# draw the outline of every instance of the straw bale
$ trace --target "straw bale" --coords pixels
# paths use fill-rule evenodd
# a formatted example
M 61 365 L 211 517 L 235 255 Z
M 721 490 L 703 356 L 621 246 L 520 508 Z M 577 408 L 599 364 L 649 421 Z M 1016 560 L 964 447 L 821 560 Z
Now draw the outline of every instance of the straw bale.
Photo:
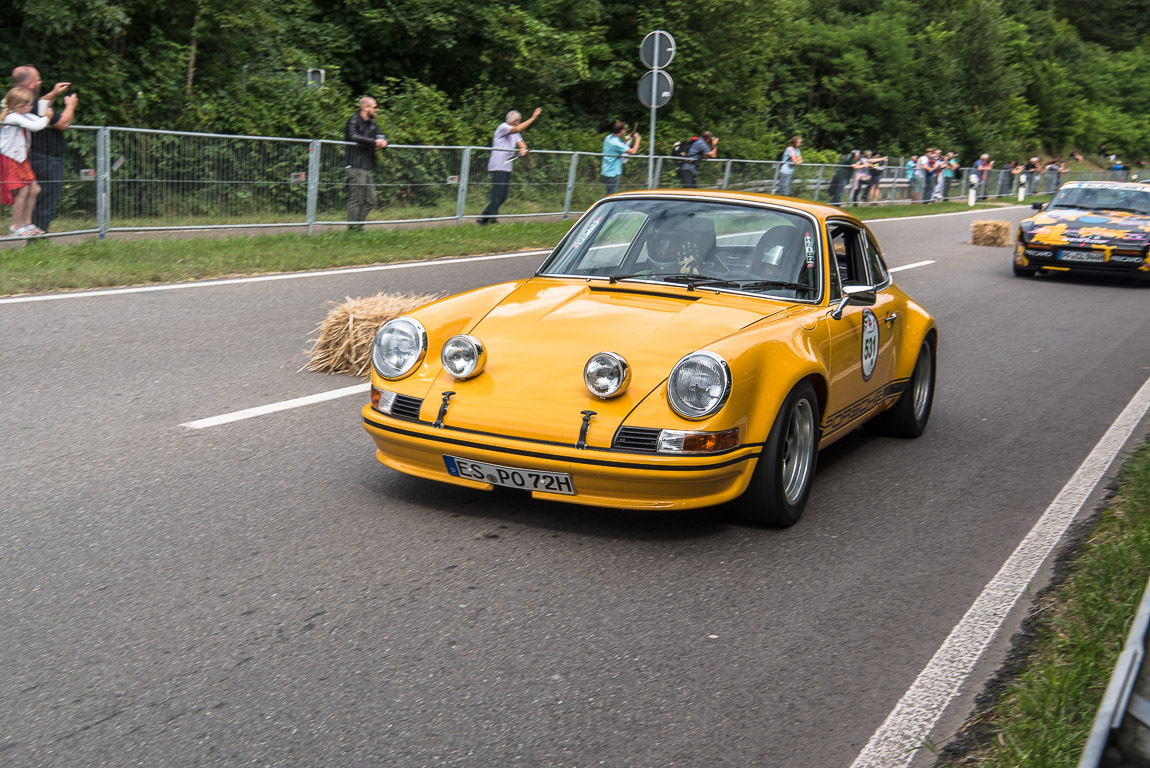
M 326 317 L 315 327 L 316 338 L 309 339 L 313 346 L 307 352 L 309 360 L 302 370 L 332 373 L 349 373 L 366 379 L 370 374 L 370 356 L 372 342 L 377 331 L 388 320 L 398 317 L 434 300 L 435 296 L 419 294 L 398 294 L 381 292 L 373 296 L 357 298 L 347 297 L 343 303 L 328 302 L 332 307 Z
M 994 220 L 977 220 L 972 223 L 972 245 L 991 246 L 1011 246 L 1011 225 L 1008 221 Z

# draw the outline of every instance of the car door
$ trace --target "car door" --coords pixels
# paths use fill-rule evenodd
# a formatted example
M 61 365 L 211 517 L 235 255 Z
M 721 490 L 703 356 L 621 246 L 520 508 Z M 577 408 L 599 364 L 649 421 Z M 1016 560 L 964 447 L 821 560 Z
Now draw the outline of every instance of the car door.
M 893 374 L 897 334 L 901 332 L 895 297 L 889 291 L 891 280 L 876 246 L 866 231 L 853 222 L 838 220 L 827 220 L 828 242 L 831 248 L 831 306 L 835 306 L 850 288 L 874 287 L 875 304 L 867 306 L 848 302 L 838 319 L 828 314 L 822 318 L 830 344 L 828 404 L 824 422 L 824 436 L 846 429 L 871 415 L 884 401 L 888 384 Z

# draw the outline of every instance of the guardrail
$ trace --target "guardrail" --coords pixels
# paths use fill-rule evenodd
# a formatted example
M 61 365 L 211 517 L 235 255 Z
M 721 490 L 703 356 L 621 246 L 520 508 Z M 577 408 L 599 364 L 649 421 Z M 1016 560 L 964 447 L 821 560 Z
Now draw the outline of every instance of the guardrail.
M 51 235 L 105 234 L 128 231 L 281 228 L 305 228 L 309 233 L 348 223 L 345 153 L 346 142 L 335 141 L 149 130 L 119 127 L 74 126 L 69 130 L 64 183 Z M 465 221 L 477 217 L 488 201 L 491 185 L 487 169 L 490 147 L 392 145 L 378 153 L 374 182 L 378 203 L 367 224 Z M 500 218 L 564 215 L 580 213 L 606 193 L 599 174 L 602 154 L 535 149 L 514 162 L 510 197 L 500 212 Z M 781 162 L 734 159 L 705 160 L 698 172 L 698 187 L 771 193 L 778 189 Z M 848 207 L 856 195 L 850 167 L 806 162 L 794 168 L 791 195 Z M 881 205 L 914 201 L 921 192 L 902 159 L 887 166 L 860 202 Z M 978 192 L 980 197 L 1019 197 L 1019 177 L 997 169 Z M 647 156 L 625 158 L 619 190 L 647 188 Z M 655 176 L 659 189 L 680 187 L 673 157 L 655 157 Z M 948 199 L 963 199 L 968 194 L 971 169 L 966 168 L 944 185 Z M 1086 178 L 1111 178 L 1111 172 L 1061 174 L 1057 182 Z M 1035 191 L 1050 183 L 1039 175 L 1029 182 Z
M 1092 728 L 1077 768 L 1100 768 L 1105 757 L 1112 766 L 1111 756 L 1117 758 L 1121 765 L 1145 765 L 1150 763 L 1150 664 L 1146 663 L 1147 632 L 1150 627 L 1150 582 L 1143 595 L 1124 648 L 1118 659 L 1093 723 Z

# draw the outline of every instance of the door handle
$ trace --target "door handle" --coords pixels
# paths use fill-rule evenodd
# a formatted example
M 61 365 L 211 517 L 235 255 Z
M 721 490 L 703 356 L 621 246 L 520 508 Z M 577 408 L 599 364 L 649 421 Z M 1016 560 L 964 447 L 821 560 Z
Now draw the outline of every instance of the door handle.
M 890 327 L 894 321 L 898 319 L 898 312 L 889 312 L 884 318 L 884 322 Z

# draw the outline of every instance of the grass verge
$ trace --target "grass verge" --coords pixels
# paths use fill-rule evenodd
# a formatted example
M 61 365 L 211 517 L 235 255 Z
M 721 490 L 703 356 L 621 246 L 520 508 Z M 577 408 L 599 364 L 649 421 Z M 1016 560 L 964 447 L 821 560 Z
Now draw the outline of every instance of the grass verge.
M 980 698 L 980 704 L 961 735 L 943 750 L 936 764 L 940 768 L 1014 768 L 1021 765 L 1039 768 L 1076 767 L 1098 708 L 1139 603 L 1150 569 L 1150 442 L 1144 443 L 1124 464 L 1113 494 L 1083 537 L 1081 547 L 1063 556 L 1058 569 L 1060 579 L 1041 595 L 1016 643 L 1011 664 Z
M 419 228 L 369 229 L 358 232 L 338 231 L 309 236 L 303 233 L 222 237 L 156 238 L 132 239 L 116 236 L 71 244 L 42 240 L 0 250 L 0 295 L 76 290 L 256 274 L 332 268 L 504 252 L 552 247 L 573 224 L 575 218 L 564 221 L 506 221 L 496 226 L 454 225 Z M 971 210 L 964 201 L 924 205 L 868 206 L 849 209 L 860 219 L 870 219 L 933 214 Z M 984 203 L 977 208 L 989 210 L 1003 207 L 1003 203 Z

